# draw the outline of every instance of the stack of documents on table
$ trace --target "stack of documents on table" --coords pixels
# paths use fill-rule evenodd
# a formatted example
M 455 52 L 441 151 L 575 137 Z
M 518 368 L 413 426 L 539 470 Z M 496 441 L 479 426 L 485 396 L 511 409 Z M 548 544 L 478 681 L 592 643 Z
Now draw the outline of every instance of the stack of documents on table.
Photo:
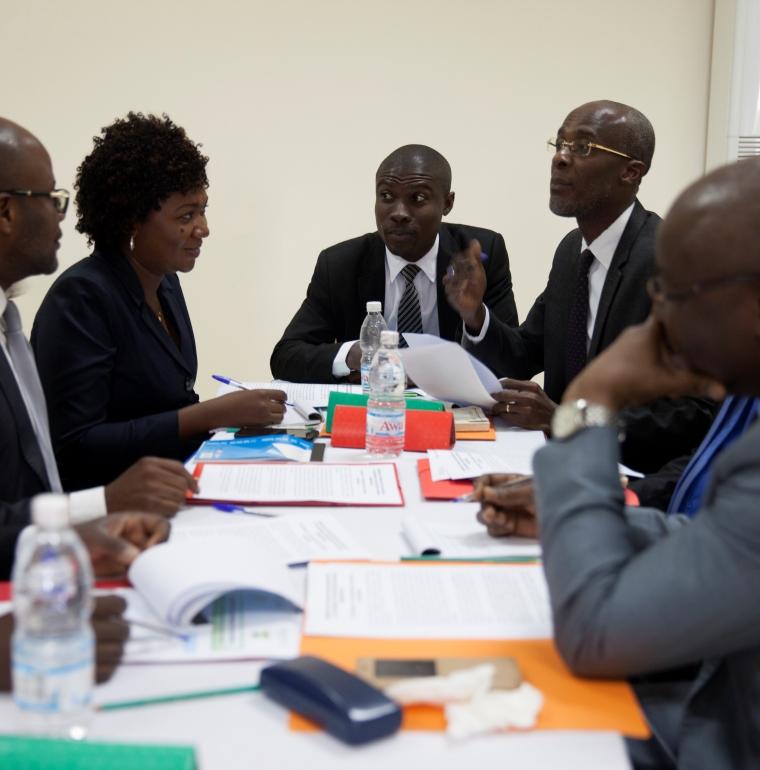
M 402 523 L 402 530 L 405 540 L 409 543 L 413 557 L 439 558 L 443 560 L 494 561 L 511 561 L 534 560 L 541 556 L 541 547 L 535 538 L 510 537 L 498 538 L 491 537 L 473 515 L 464 522 L 429 522 L 414 518 L 406 518 Z
M 505 473 L 532 475 L 532 460 L 534 453 L 544 445 L 546 440 L 542 431 L 520 431 L 509 431 L 506 440 L 499 443 L 496 449 L 460 450 L 428 450 L 427 455 L 430 465 L 431 478 L 433 482 L 449 479 L 472 479 L 484 474 Z
M 206 660 L 215 661 L 245 658 L 285 658 L 297 656 L 303 596 L 303 570 L 290 570 L 287 565 L 302 564 L 314 558 L 362 559 L 369 555 L 332 515 L 294 516 L 257 522 L 243 517 L 220 514 L 208 517 L 209 523 L 173 527 L 170 541 L 143 552 L 130 568 L 129 576 L 135 590 L 124 591 L 128 604 L 127 618 L 135 622 L 124 662 L 173 662 Z M 198 626 L 190 623 L 200 614 L 207 623 Z M 140 627 L 139 623 L 159 627 L 153 631 Z
M 244 505 L 254 504 L 349 505 L 386 506 L 403 506 L 404 500 L 395 463 L 341 464 L 313 463 L 280 463 L 198 462 L 192 472 L 199 484 L 199 493 L 188 495 L 188 502 L 198 504 L 222 502 Z
M 247 389 L 275 389 L 285 391 L 288 401 L 301 405 L 311 411 L 315 408 L 327 408 L 329 395 L 332 392 L 362 393 L 361 385 L 356 385 L 341 383 L 326 384 L 312 383 L 295 383 L 279 380 L 273 380 L 268 382 L 251 382 L 247 381 L 243 383 Z M 218 395 L 237 391 L 238 389 L 229 385 L 223 385 L 217 391 Z
M 404 337 L 409 347 L 400 351 L 407 374 L 417 386 L 434 398 L 462 405 L 473 405 L 485 408 L 491 408 L 496 402 L 492 395 L 503 390 L 500 382 L 487 366 L 474 357 L 458 344 L 432 335 L 424 334 L 405 333 Z

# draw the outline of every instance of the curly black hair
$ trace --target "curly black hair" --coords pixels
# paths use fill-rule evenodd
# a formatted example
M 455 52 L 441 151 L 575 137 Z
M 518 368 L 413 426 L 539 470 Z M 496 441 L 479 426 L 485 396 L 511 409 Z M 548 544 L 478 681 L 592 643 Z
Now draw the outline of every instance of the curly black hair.
M 144 220 L 152 210 L 158 210 L 163 202 L 173 193 L 187 193 L 208 187 L 206 168 L 209 159 L 201 153 L 198 145 L 190 140 L 183 129 L 175 124 L 167 115 L 159 116 L 130 112 L 126 116 L 101 129 L 102 136 L 94 136 L 94 148 L 78 168 L 75 182 L 77 213 L 76 229 L 87 236 L 89 243 L 102 250 L 113 251 L 130 236 L 136 224 Z

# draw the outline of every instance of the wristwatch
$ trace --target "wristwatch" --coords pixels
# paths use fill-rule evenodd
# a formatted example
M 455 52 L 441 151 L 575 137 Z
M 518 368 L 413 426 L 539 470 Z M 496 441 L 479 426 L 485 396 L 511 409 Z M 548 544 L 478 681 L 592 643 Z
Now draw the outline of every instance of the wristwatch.
M 552 438 L 559 440 L 564 440 L 569 438 L 580 431 L 590 427 L 617 427 L 616 414 L 610 409 L 598 404 L 590 403 L 584 399 L 578 399 L 567 403 L 564 403 L 557 407 L 552 416 L 551 427 Z

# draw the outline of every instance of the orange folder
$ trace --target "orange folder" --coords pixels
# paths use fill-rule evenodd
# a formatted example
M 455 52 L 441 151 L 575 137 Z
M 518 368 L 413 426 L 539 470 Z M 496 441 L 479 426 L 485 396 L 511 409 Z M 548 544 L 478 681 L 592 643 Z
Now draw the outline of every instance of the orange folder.
M 446 479 L 434 482 L 431 477 L 430 464 L 428 459 L 418 459 L 417 468 L 422 495 L 425 499 L 436 500 L 456 500 L 472 493 L 474 488 L 472 480 L 454 480 Z
M 517 662 L 523 678 L 542 691 L 544 702 L 535 729 L 542 730 L 586 730 L 618 732 L 632 738 L 649 738 L 650 731 L 632 688 L 626 681 L 589 679 L 574 676 L 561 659 L 552 639 L 436 640 L 381 639 L 302 636 L 300 653 L 321 657 L 350 671 L 355 671 L 357 658 L 424 659 L 443 657 L 513 657 Z M 445 716 L 442 708 L 431 706 L 404 707 L 402 729 L 436 731 L 445 730 Z M 290 729 L 301 731 L 318 729 L 314 724 L 295 714 L 291 714 Z M 522 569 L 521 565 L 491 565 L 491 569 Z M 419 569 L 436 569 L 436 563 L 418 563 Z
M 512 657 L 518 662 L 523 678 L 541 690 L 545 701 L 534 729 L 543 730 L 597 730 L 618 732 L 633 738 L 648 738 L 650 732 L 631 687 L 625 681 L 583 679 L 572 675 L 559 656 L 552 640 L 412 640 L 358 639 L 304 636 L 302 640 L 301 654 L 316 655 L 352 671 L 356 669 L 356 660 L 361 657 L 426 659 L 440 657 Z M 404 707 L 402 729 L 436 731 L 445 730 L 445 717 L 442 708 L 428 706 Z M 298 715 L 291 715 L 290 728 L 299 731 L 316 729 L 314 725 Z

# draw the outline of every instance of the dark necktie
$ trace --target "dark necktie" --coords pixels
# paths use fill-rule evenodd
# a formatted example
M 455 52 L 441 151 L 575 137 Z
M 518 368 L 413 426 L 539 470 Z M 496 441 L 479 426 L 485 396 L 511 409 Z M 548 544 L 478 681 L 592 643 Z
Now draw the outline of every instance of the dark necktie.
M 579 267 L 573 294 L 573 299 L 568 318 L 567 325 L 566 352 L 566 384 L 570 383 L 583 368 L 587 361 L 587 329 L 589 302 L 588 274 L 591 265 L 594 260 L 594 256 L 590 250 L 586 249 L 580 254 Z
M 397 319 L 397 329 L 399 333 L 399 347 L 406 347 L 406 343 L 403 338 L 403 333 L 423 333 L 419 295 L 414 285 L 414 280 L 420 269 L 418 265 L 408 264 L 402 269 L 401 274 L 406 283 L 398 308 Z
M 51 440 L 45 398 L 29 342 L 23 334 L 19 312 L 14 302 L 9 300 L 3 316 L 8 352 L 19 386 L 43 459 L 51 490 L 55 492 L 61 492 L 61 485 Z

